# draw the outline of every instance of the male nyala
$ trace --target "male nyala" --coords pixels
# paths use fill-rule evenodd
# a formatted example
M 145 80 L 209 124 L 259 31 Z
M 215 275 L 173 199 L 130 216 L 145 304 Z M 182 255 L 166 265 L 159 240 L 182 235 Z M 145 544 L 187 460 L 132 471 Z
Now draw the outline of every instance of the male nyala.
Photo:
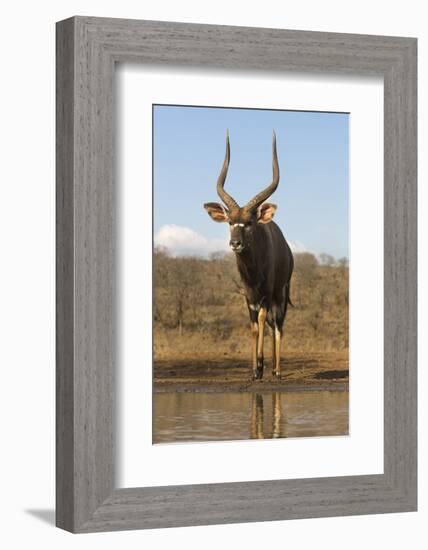
M 270 184 L 242 207 L 225 191 L 224 187 L 230 160 L 230 146 L 228 133 L 226 139 L 226 152 L 224 162 L 217 183 L 217 193 L 224 204 L 210 202 L 203 205 L 215 222 L 228 222 L 230 227 L 230 246 L 236 257 L 237 266 L 244 288 L 251 323 L 252 345 L 252 371 L 253 379 L 262 379 L 264 367 L 264 330 L 266 321 L 272 330 L 273 375 L 280 379 L 280 350 L 283 327 L 288 305 L 290 301 L 290 281 L 294 264 L 293 256 L 289 246 L 277 224 L 272 221 L 277 208 L 275 204 L 265 202 L 277 188 L 279 181 L 279 169 L 276 146 L 276 137 L 274 132 L 273 139 L 273 178 Z

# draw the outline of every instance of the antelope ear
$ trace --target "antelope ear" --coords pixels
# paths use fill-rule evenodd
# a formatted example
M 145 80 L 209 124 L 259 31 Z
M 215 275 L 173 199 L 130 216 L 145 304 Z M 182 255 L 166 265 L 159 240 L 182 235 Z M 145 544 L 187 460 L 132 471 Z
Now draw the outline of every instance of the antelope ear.
M 257 215 L 257 219 L 258 223 L 262 223 L 265 224 L 270 222 L 274 216 L 275 212 L 277 208 L 277 205 L 269 203 L 264 203 L 258 208 Z
M 217 203 L 213 203 L 205 203 L 204 206 L 211 218 L 215 221 L 220 223 L 228 221 L 228 213 L 226 209 L 221 204 Z

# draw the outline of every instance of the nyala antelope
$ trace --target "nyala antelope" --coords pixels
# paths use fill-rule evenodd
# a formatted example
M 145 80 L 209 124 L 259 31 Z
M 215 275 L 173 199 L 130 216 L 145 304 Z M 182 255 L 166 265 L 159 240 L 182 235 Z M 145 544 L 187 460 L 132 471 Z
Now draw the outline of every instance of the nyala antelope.
M 237 266 L 243 285 L 251 324 L 252 344 L 252 379 L 262 379 L 264 368 L 264 344 L 265 322 L 272 328 L 272 374 L 280 379 L 280 353 L 282 332 L 288 304 L 291 304 L 290 295 L 290 281 L 294 264 L 292 252 L 279 227 L 272 219 L 277 208 L 275 204 L 265 202 L 277 188 L 279 181 L 279 168 L 277 154 L 275 132 L 273 136 L 273 178 L 271 183 L 242 207 L 225 191 L 224 186 L 230 162 L 230 149 L 229 136 L 227 132 L 225 158 L 217 183 L 217 193 L 224 204 L 210 202 L 203 205 L 212 219 L 217 222 L 228 222 L 230 227 L 230 248 L 235 253 Z

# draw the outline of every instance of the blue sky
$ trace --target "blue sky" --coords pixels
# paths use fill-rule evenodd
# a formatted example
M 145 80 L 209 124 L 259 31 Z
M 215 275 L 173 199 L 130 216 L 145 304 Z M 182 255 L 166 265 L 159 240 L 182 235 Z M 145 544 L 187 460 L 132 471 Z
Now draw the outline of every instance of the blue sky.
M 213 222 L 202 206 L 205 202 L 219 201 L 216 191 L 216 181 L 224 158 L 226 129 L 230 129 L 231 161 L 225 188 L 242 205 L 270 182 L 272 175 L 272 130 L 276 131 L 278 156 L 281 176 L 278 189 L 269 200 L 278 205 L 275 220 L 295 250 L 306 250 L 316 253 L 328 253 L 337 258 L 348 256 L 348 177 L 349 115 L 344 113 L 330 113 L 174 106 L 156 106 L 154 110 L 154 223 L 155 243 L 168 247 L 174 254 L 187 253 L 201 254 L 227 248 L 228 225 Z

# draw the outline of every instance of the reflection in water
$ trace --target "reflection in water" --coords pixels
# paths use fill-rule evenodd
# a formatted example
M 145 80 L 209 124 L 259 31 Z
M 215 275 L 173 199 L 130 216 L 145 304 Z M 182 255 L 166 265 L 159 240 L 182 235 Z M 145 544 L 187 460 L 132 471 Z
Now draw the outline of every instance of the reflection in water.
M 154 394 L 154 430 L 153 443 L 185 441 L 208 441 L 320 436 L 348 434 L 348 392 L 312 391 L 308 392 L 240 393 L 164 393 Z
M 251 430 L 251 439 L 264 439 L 264 429 L 263 431 L 264 423 L 263 398 L 261 394 L 252 394 L 252 407 Z
M 211 441 L 247 439 L 266 439 L 286 437 L 304 437 L 348 434 L 348 392 L 315 392 L 234 393 L 162 393 L 154 395 L 153 423 L 153 443 L 163 443 L 175 441 Z
M 281 433 L 281 392 L 275 392 L 271 394 L 271 405 L 272 409 L 271 422 L 271 428 L 270 432 L 265 433 L 264 428 L 264 399 L 263 394 L 255 393 L 252 396 L 251 436 L 252 439 L 259 439 L 278 438 L 283 437 Z M 268 405 L 269 403 L 269 397 L 267 394 L 266 399 Z
M 273 413 L 272 420 L 272 438 L 278 438 L 282 437 L 281 430 L 281 392 L 276 392 L 272 394 L 272 409 Z

